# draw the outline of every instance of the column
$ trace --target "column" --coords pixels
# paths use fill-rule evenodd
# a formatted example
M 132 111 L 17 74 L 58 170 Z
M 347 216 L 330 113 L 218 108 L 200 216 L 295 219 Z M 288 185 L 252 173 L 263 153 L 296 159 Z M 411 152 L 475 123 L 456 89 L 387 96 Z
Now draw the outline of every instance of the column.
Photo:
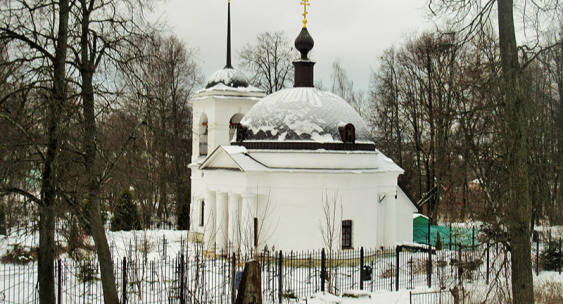
M 234 252 L 238 252 L 240 249 L 240 240 L 242 235 L 241 224 L 240 226 L 241 220 L 240 214 L 241 206 L 241 195 L 234 193 L 229 193 L 229 200 L 228 204 L 229 208 L 229 221 L 228 219 L 229 227 L 229 243 L 230 249 Z
M 217 214 L 216 219 L 216 249 L 218 253 L 227 251 L 228 239 L 228 200 L 227 193 L 223 192 L 216 192 L 216 210 Z
M 205 219 L 204 226 L 204 235 L 205 247 L 207 251 L 215 251 L 216 247 L 216 196 L 215 192 L 208 191 L 205 196 L 205 200 L 204 219 Z
M 256 217 L 256 194 L 248 193 L 242 195 L 242 203 L 240 215 L 241 220 L 240 224 L 240 228 L 242 232 L 241 246 L 241 250 L 247 253 L 254 249 L 254 229 L 253 225 L 254 217 Z

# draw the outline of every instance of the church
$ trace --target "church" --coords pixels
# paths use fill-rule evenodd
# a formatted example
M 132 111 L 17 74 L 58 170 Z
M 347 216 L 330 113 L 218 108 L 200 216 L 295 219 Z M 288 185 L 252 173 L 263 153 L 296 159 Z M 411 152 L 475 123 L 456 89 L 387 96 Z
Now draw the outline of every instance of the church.
M 191 231 L 202 235 L 205 250 L 212 252 L 263 250 L 306 250 L 332 247 L 333 250 L 391 247 L 399 243 L 412 242 L 412 215 L 417 209 L 396 183 L 403 170 L 377 149 L 370 135 L 369 128 L 359 114 L 342 97 L 314 88 L 314 62 L 307 56 L 315 44 L 307 28 L 307 0 L 305 6 L 303 26 L 295 42 L 295 46 L 302 56 L 294 61 L 295 73 L 294 87 L 265 96 L 263 91 L 252 86 L 246 76 L 231 65 L 230 3 L 228 4 L 227 57 L 226 67 L 211 75 L 205 87 L 190 100 L 193 111 L 193 144 L 191 165 Z

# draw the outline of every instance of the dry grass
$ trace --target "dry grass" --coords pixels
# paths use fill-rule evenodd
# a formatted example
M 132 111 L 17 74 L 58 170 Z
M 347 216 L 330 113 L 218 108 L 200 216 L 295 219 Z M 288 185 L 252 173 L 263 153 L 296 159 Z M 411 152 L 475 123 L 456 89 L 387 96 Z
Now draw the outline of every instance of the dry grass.
M 563 304 L 563 282 L 548 281 L 541 283 L 534 287 L 534 296 L 536 304 Z

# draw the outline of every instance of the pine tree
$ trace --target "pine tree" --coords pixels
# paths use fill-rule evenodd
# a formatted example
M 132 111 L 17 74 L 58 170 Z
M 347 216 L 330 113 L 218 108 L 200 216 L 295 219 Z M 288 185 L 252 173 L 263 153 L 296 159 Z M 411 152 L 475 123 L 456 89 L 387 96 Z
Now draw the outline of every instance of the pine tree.
M 119 198 L 115 207 L 113 217 L 111 221 L 111 231 L 121 231 L 140 230 L 141 228 L 139 213 L 136 205 L 134 204 L 131 193 L 128 191 L 124 191 Z

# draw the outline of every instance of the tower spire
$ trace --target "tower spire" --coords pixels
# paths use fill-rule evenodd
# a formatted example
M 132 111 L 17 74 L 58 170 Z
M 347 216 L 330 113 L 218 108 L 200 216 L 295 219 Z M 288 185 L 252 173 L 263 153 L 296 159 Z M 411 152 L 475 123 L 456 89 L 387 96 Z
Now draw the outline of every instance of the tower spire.
M 228 0 L 228 17 L 227 36 L 227 55 L 226 64 L 225 68 L 232 68 L 231 57 L 231 0 Z

